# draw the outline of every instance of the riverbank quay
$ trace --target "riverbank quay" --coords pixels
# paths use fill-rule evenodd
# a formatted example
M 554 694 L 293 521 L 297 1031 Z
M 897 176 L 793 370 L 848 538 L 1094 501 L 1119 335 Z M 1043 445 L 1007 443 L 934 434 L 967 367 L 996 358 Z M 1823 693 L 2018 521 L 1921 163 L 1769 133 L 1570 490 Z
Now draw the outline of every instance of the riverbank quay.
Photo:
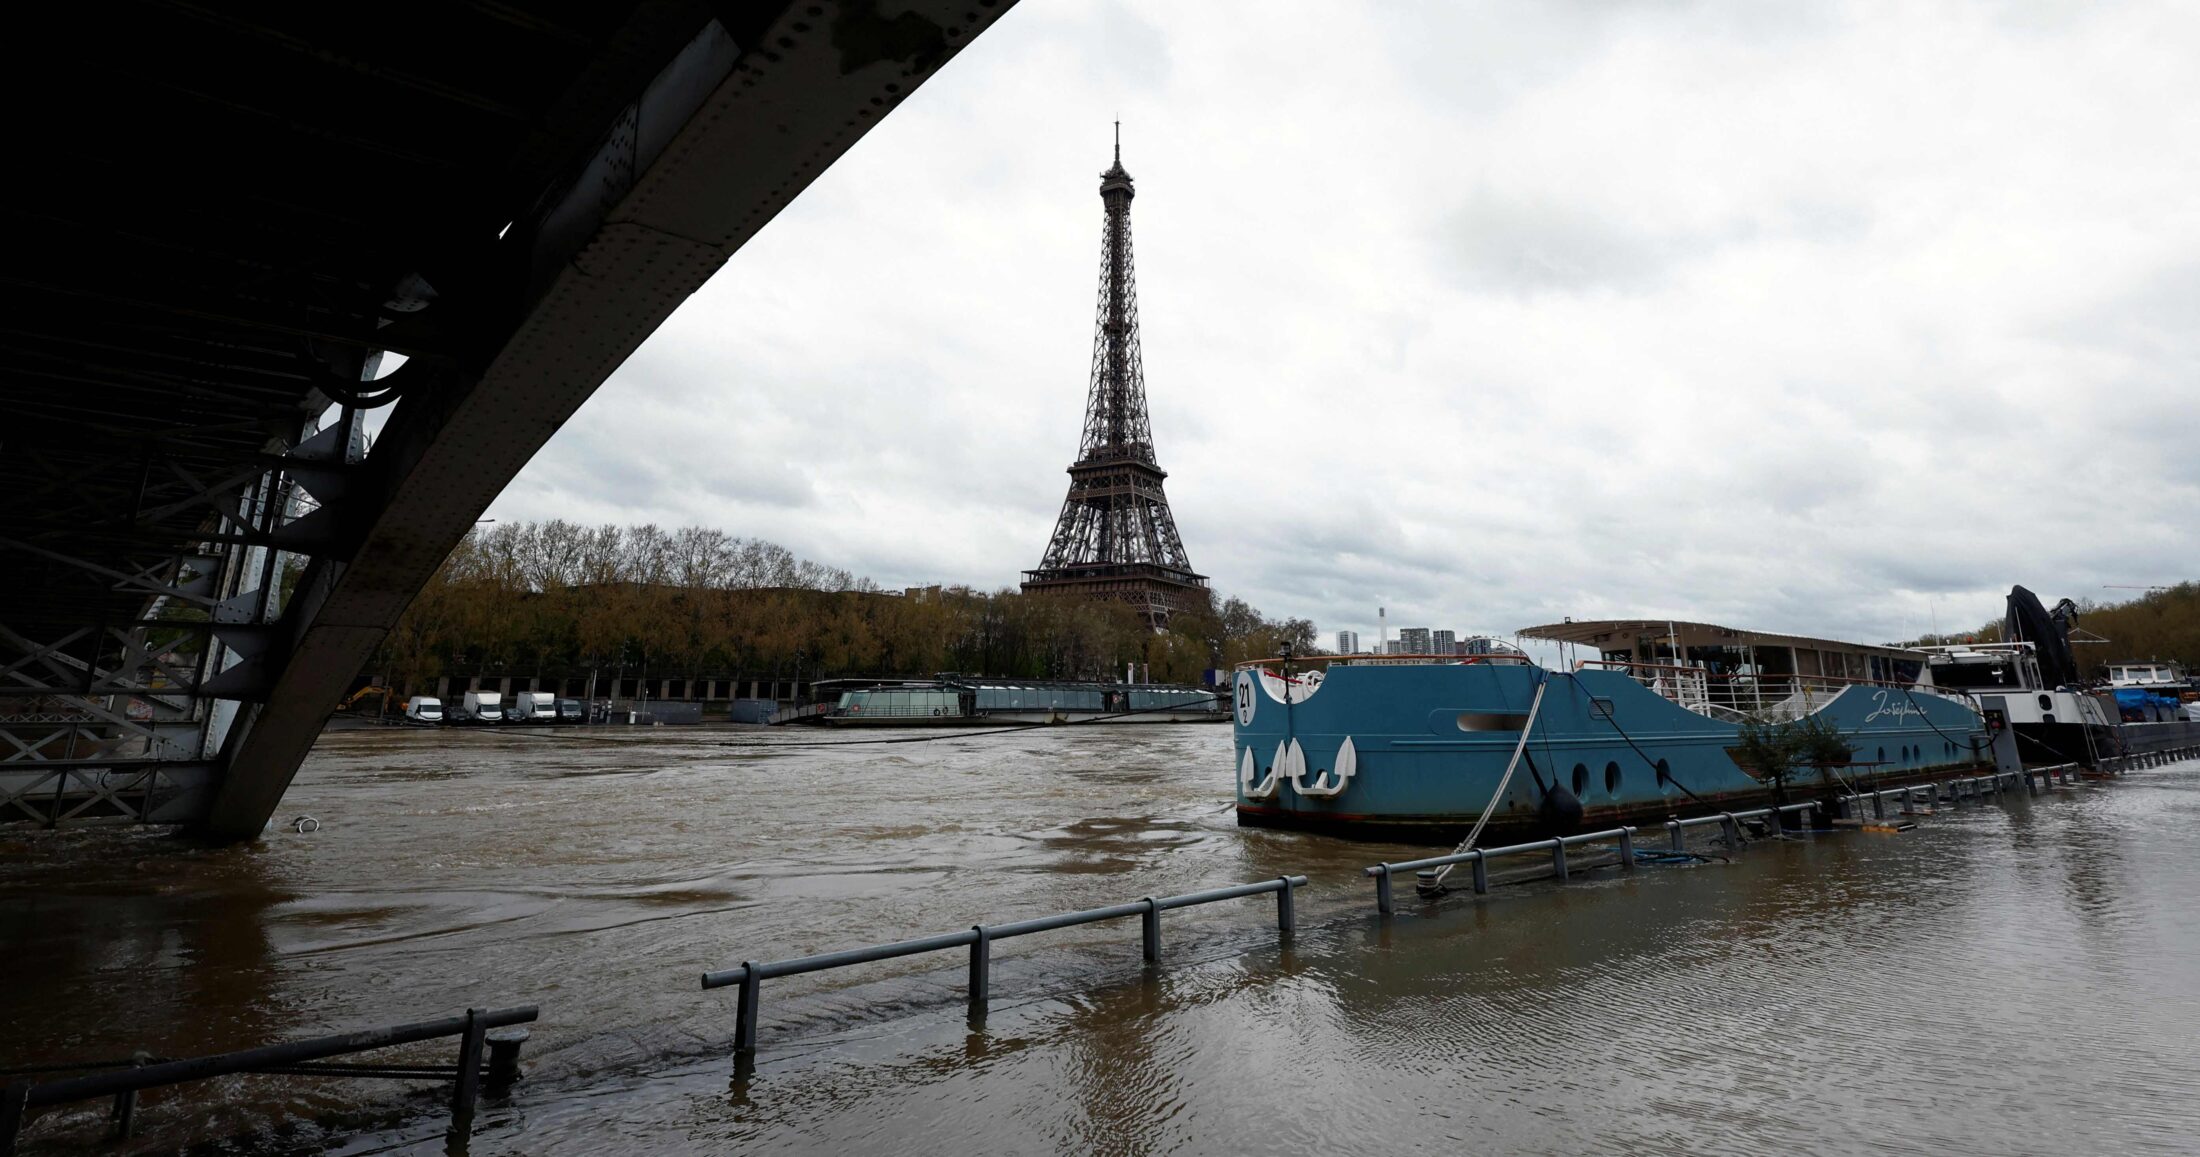
M 293 1029 L 399 1020 L 426 1009 L 520 1000 L 544 1006 L 517 1095 L 481 1122 L 474 1152 L 568 1152 L 729 1145 L 765 1151 L 1007 1152 L 1068 1145 L 1197 1149 L 1251 1137 L 1287 1152 L 1349 1149 L 1373 1136 L 1402 1151 L 1477 1142 L 1514 1151 L 1574 1151 L 1633 1140 L 1638 1151 L 1702 1151 L 1702 1133 L 1809 1148 L 1823 1066 L 1872 1068 L 1858 1090 L 1945 1119 L 1924 1130 L 1954 1152 L 2025 1151 L 2025 1134 L 1968 1115 L 1948 1088 L 1897 1089 L 1879 1074 L 1938 1074 L 1946 1051 L 1907 1025 L 1859 1030 L 1831 1014 L 1865 1015 L 1867 999 L 1823 990 L 1913 972 L 1957 986 L 2017 968 L 2015 991 L 2079 1008 L 1971 1003 L 1927 1011 L 1940 1032 L 2023 1014 L 2071 1037 L 2107 1033 L 2133 1056 L 2168 1056 L 2110 1090 L 2083 1073 L 2042 1094 L 2043 1136 L 2147 1151 L 2169 1091 L 2194 1089 L 2134 1000 L 2159 1005 L 2165 1026 L 2196 1023 L 2175 992 L 2150 990 L 2192 930 L 2156 913 L 2192 848 L 2175 843 L 2195 770 L 2179 764 L 1992 806 L 1943 808 L 1913 832 L 1753 842 L 1730 862 L 1452 895 L 1424 919 L 1374 921 L 1363 866 L 1432 852 L 1235 829 L 1213 803 L 1214 754 L 1181 732 L 1126 747 L 1042 733 L 865 751 L 739 752 L 680 744 L 520 756 L 445 745 L 330 748 L 307 782 L 323 832 L 271 836 L 253 857 L 153 864 L 183 888 L 144 902 L 210 915 L 240 875 L 284 886 L 283 898 L 227 925 L 257 930 L 256 952 L 210 954 L 147 989 L 139 1024 L 180 1015 L 160 1003 L 187 974 L 207 1001 L 291 1009 Z M 731 994 L 697 992 L 693 965 L 800 955 L 1293 873 L 1307 874 L 1289 943 L 1278 940 L 1274 907 L 1252 900 L 1170 915 L 1164 968 L 1146 971 L 1135 929 L 1066 930 L 995 951 L 989 1017 L 969 1024 L 960 953 L 771 981 L 762 1045 L 749 1078 L 733 1087 Z M 346 1141 L 357 1150 L 439 1151 L 442 1123 L 423 1109 L 418 1123 Z M 1990 1100 L 2020 1080 L 1973 1066 L 1951 1086 Z M 233 1104 L 208 1125 L 260 1113 L 286 1120 L 282 1101 Z M 1795 1069 L 1744 1080 L 1735 1050 Z M 1615 1046 L 1669 1050 L 1680 1039 L 1692 1051 L 1651 1065 Z M 2083 967 L 2107 954 L 2118 985 L 2098 986 Z M 2020 1062 L 2053 1063 L 2028 1045 L 1988 1041 Z M 2112 1111 L 2139 1141 L 2104 1134 Z M 1580 1118 L 1555 1129 L 1537 1107 Z M 1528 1038 L 1562 1049 L 1537 1061 Z

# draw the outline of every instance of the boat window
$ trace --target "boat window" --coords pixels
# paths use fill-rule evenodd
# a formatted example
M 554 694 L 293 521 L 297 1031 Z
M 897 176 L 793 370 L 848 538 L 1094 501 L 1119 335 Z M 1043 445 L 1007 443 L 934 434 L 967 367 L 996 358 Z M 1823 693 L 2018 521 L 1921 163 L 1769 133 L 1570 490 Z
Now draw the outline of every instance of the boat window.
M 1592 717 L 1604 719 L 1612 719 L 1614 711 L 1614 704 L 1612 699 L 1600 697 L 1591 697 L 1590 702 L 1590 709 Z
M 1621 772 L 1617 762 L 1608 762 L 1604 770 L 1604 776 L 1606 789 L 1609 794 L 1617 795 L 1621 781 Z
M 1574 793 L 1578 799 L 1586 792 L 1588 781 L 1588 770 L 1585 765 L 1577 763 L 1572 770 L 1572 780 Z
M 1669 766 L 1666 760 L 1660 759 L 1654 764 L 1657 782 L 1662 789 L 1672 784 Z
M 1469 712 L 1460 712 L 1456 721 L 1460 730 L 1468 732 L 1499 731 L 1520 731 L 1526 726 L 1527 716 L 1523 713 Z
M 2047 694 L 2041 694 L 2037 696 L 2039 705 L 2042 710 L 2051 710 L 2053 706 L 2051 696 Z
M 1876 757 L 1876 761 L 1881 764 L 1886 763 L 1886 753 L 1883 746 L 1877 749 Z

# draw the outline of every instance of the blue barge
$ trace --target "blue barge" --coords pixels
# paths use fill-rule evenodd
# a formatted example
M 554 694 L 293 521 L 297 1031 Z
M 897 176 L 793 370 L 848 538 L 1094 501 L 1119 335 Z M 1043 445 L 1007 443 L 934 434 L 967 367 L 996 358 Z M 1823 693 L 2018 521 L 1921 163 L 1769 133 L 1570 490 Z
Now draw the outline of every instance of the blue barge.
M 1490 835 L 1542 835 L 1584 824 L 1604 827 L 1770 803 L 1775 785 L 1732 755 L 1743 722 L 1812 718 L 1835 727 L 1850 746 L 1849 762 L 1791 773 L 1785 790 L 1796 798 L 1902 783 L 1988 766 L 1988 735 L 1969 692 L 1934 687 L 1925 655 L 1916 651 L 1738 630 L 1698 623 L 1604 621 L 1560 624 L 1520 632 L 1567 648 L 1594 647 L 1598 657 L 1547 669 L 1522 653 L 1468 656 L 1332 656 L 1241 663 L 1232 679 L 1238 822 L 1407 841 L 1457 839 L 1485 816 Z

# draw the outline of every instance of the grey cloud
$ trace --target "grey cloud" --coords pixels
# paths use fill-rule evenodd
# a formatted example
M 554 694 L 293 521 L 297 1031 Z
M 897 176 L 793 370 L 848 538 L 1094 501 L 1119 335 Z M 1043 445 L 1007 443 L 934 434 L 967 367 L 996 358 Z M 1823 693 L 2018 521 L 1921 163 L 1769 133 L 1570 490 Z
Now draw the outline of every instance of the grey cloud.
M 1125 120 L 1156 438 L 1192 559 L 1224 591 L 1324 627 L 1373 630 L 1376 604 L 1425 624 L 1500 631 L 1564 616 L 1662 614 L 1872 640 L 1984 620 L 2013 581 L 2057 593 L 2188 576 L 2200 539 L 2185 513 L 2200 488 L 2192 318 L 2200 309 L 2200 225 L 2184 209 L 2199 175 L 2173 114 L 2200 102 L 2200 73 L 2123 74 L 2196 30 L 2193 12 L 2142 2 L 2067 6 L 2044 24 L 1994 2 L 1813 8 L 1739 3 L 1343 6 L 1297 15 L 1270 5 L 1060 2 L 1021 5 L 865 138 L 640 349 L 491 510 L 496 517 L 712 523 L 893 584 L 942 581 L 1001 587 L 1037 561 L 1062 499 L 1083 401 L 1108 121 Z

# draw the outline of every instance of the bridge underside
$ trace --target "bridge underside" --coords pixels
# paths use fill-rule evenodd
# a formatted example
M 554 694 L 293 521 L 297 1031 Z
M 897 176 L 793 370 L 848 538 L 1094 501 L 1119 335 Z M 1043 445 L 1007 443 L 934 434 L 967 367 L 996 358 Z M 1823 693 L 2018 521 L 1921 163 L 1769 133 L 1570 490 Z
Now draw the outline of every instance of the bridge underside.
M 420 588 L 502 488 L 644 338 L 816 176 L 1007 7 L 997 0 L 552 4 L 524 0 L 443 4 L 186 6 L 159 3 L 50 9 L 8 78 L 18 122 L 15 173 L 0 195 L 13 246 L 0 286 L 0 824 L 107 818 L 191 825 L 221 840 L 259 833 L 339 698 Z M 366 415 L 387 406 L 389 418 L 369 444 Z

